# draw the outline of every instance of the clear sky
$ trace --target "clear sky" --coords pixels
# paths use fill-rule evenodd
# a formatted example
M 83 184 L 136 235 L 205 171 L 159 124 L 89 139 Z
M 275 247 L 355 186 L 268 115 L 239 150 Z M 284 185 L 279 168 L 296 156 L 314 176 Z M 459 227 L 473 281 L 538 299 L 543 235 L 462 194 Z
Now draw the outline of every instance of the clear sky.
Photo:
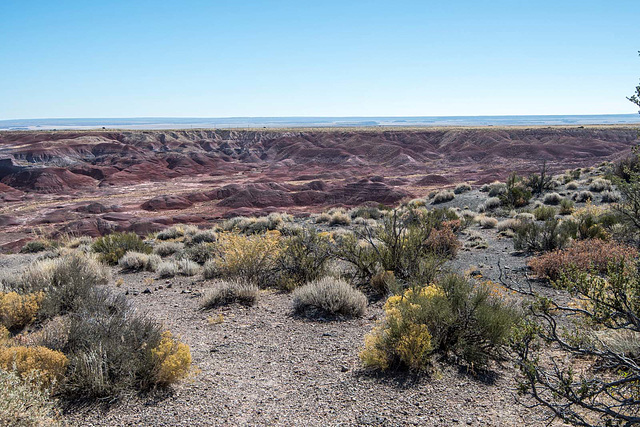
M 304 0 L 290 1 L 212 0 L 208 1 L 118 0 L 0 0 L 0 119 L 84 117 L 362 116 L 411 116 L 634 113 L 637 109 L 624 98 L 631 95 L 640 78 L 640 0 L 517 0 L 363 1 Z

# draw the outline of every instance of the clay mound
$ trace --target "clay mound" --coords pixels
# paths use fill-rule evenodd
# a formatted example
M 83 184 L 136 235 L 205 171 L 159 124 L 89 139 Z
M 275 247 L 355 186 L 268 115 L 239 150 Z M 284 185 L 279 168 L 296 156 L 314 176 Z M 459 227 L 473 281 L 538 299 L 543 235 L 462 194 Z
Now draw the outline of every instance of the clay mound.
M 262 188 L 258 185 L 251 185 L 225 198 L 219 202 L 219 206 L 234 208 L 251 207 L 255 208 L 276 207 L 286 207 L 295 205 L 292 195 L 286 191 L 268 188 Z
M 12 202 L 21 200 L 24 193 L 21 191 L 0 182 L 0 201 L 7 202 Z
M 394 204 L 407 197 L 414 197 L 411 193 L 401 189 L 390 187 L 384 183 L 376 182 L 362 182 L 347 184 L 341 192 L 342 197 L 340 202 L 352 206 L 371 201 L 386 204 Z
M 94 202 L 86 205 L 81 206 L 75 209 L 77 213 L 78 212 L 94 214 L 99 214 L 117 211 L 121 209 L 120 207 L 116 205 L 106 206 L 98 202 Z
M 421 186 L 444 185 L 451 184 L 451 181 L 447 178 L 443 176 L 435 174 L 431 174 L 422 178 L 415 182 L 416 185 Z
M 96 185 L 96 181 L 90 177 L 75 174 L 63 168 L 50 168 L 31 168 L 22 170 L 19 172 L 8 175 L 2 179 L 2 183 L 14 188 L 26 190 L 31 190 L 46 193 L 64 193 L 82 188 L 91 187 Z
M 169 210 L 174 210 L 185 209 L 193 206 L 193 202 L 188 199 L 184 197 L 172 195 L 160 195 L 162 196 L 157 196 L 143 203 L 141 206 L 142 209 L 150 211 Z

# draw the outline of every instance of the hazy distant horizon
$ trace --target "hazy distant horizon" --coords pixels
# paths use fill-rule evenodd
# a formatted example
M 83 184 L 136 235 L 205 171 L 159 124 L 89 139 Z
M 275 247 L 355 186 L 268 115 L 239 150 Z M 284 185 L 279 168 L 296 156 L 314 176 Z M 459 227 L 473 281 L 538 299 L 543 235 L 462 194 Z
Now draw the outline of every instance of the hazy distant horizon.
M 107 128 L 112 129 L 138 129 L 142 130 L 165 129 L 214 128 L 226 129 L 253 128 L 321 127 L 437 127 L 460 126 L 538 126 L 587 125 L 640 124 L 640 114 L 600 114 L 598 115 L 508 115 L 486 116 L 390 116 L 318 117 L 216 117 L 206 118 L 184 117 L 143 117 L 121 118 L 59 118 L 0 120 L 0 130 L 82 130 Z

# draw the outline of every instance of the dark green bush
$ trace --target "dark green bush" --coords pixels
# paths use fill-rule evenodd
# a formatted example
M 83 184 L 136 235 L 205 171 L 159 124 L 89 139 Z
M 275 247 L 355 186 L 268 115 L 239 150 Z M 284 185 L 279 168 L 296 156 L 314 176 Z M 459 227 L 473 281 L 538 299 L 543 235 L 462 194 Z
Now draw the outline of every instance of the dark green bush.
M 314 228 L 303 228 L 293 235 L 285 239 L 282 251 L 276 262 L 276 267 L 279 272 L 281 286 L 286 289 L 291 289 L 317 279 L 325 273 L 325 266 L 331 255 L 329 242 L 328 238 L 320 236 Z
M 21 248 L 20 253 L 35 253 L 47 250 L 52 248 L 56 246 L 51 241 L 42 239 L 33 240 L 28 242 Z
M 515 249 L 531 252 L 545 252 L 565 247 L 570 238 L 573 234 L 569 222 L 562 223 L 554 218 L 546 221 L 541 225 L 527 221 L 521 221 L 514 229 L 514 245 Z
M 499 197 L 503 205 L 508 207 L 515 208 L 526 206 L 529 202 L 532 196 L 531 191 L 526 188 L 521 177 L 519 177 L 514 171 L 507 180 L 505 191 Z
M 534 216 L 535 216 L 536 220 L 542 221 L 546 221 L 554 218 L 556 214 L 556 209 L 550 206 L 540 206 L 536 208 L 535 208 L 533 212 Z
M 148 254 L 152 252 L 152 247 L 144 242 L 136 233 L 114 233 L 109 235 L 101 237 L 95 240 L 92 246 L 93 251 L 99 254 L 100 260 L 111 265 L 116 265 L 121 257 L 128 251 L 137 252 Z

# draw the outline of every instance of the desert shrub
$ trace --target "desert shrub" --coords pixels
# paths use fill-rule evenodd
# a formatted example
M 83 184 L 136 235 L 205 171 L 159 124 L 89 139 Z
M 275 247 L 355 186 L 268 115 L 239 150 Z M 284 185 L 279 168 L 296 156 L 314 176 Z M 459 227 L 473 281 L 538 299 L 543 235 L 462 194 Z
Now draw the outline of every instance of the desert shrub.
M 581 203 L 588 202 L 594 200 L 594 198 L 593 193 L 585 190 L 575 194 L 574 195 L 573 197 L 576 202 Z
M 571 231 L 572 237 L 579 239 L 591 239 L 596 238 L 606 240 L 609 238 L 606 228 L 611 226 L 619 221 L 616 215 L 602 207 L 587 203 L 586 206 L 576 210 L 572 215 L 572 220 L 564 222 Z
M 540 206 L 536 208 L 535 208 L 533 212 L 534 215 L 536 220 L 541 221 L 546 221 L 554 218 L 556 214 L 556 209 L 552 207 L 548 206 Z
M 404 211 L 396 209 L 387 214 L 377 227 L 366 227 L 334 238 L 333 253 L 335 257 L 352 265 L 355 270 L 355 280 L 363 284 L 369 283 L 372 277 L 380 271 L 392 271 L 400 282 L 423 281 L 431 277 L 436 267 L 443 259 L 434 249 L 441 253 L 455 254 L 460 243 L 451 232 L 445 231 L 440 237 L 431 236 L 436 230 L 444 228 L 441 216 L 443 212 L 411 209 Z M 448 247 L 442 246 L 448 243 Z
M 212 230 L 200 230 L 189 237 L 188 242 L 189 244 L 212 243 L 216 241 L 217 239 L 216 233 Z
M 177 265 L 175 261 L 163 261 L 157 266 L 156 270 L 156 274 L 161 278 L 171 278 L 177 275 L 179 271 Z
M 486 284 L 474 286 L 462 276 L 448 275 L 431 285 L 409 288 L 403 294 L 390 297 L 384 305 L 385 317 L 365 339 L 365 348 L 360 356 L 365 366 L 382 370 L 397 366 L 403 366 L 413 370 L 423 370 L 429 367 L 434 353 L 476 368 L 483 368 L 489 360 L 503 358 L 514 325 L 518 318 L 518 312 L 495 294 L 493 288 Z
M 616 203 L 620 201 L 621 197 L 620 193 L 613 191 L 612 191 L 607 190 L 602 192 L 601 199 L 601 203 Z
M 35 320 L 38 311 L 44 295 L 42 291 L 24 295 L 21 295 L 16 292 L 0 293 L 0 324 L 9 329 L 20 329 L 28 325 Z
M 506 191 L 506 184 L 504 183 L 496 182 L 492 184 L 490 184 L 488 194 L 489 197 L 498 197 L 505 193 Z
M 351 218 L 346 212 L 342 211 L 337 211 L 332 214 L 330 219 L 328 222 L 329 226 L 344 225 L 346 226 L 351 224 Z
M 531 198 L 532 194 L 525 186 L 521 177 L 519 177 L 514 171 L 507 180 L 505 190 L 499 197 L 503 205 L 508 207 L 515 208 L 526 206 Z
M 608 180 L 600 178 L 598 178 L 591 182 L 589 186 L 589 191 L 599 193 L 611 189 L 611 182 Z
M 212 243 L 203 242 L 188 247 L 184 252 L 184 257 L 190 260 L 199 264 L 203 264 L 212 258 L 217 247 Z
M 280 255 L 276 260 L 276 268 L 280 276 L 279 278 L 280 286 L 287 289 L 291 289 L 321 277 L 325 272 L 326 263 L 331 256 L 329 238 L 320 234 L 313 228 L 308 227 L 302 229 L 297 233 L 284 239 Z
M 156 234 L 156 238 L 160 240 L 169 240 L 176 239 L 180 238 L 184 236 L 184 228 L 179 225 L 175 225 L 159 232 Z
M 514 218 L 511 218 L 498 222 L 496 227 L 499 231 L 514 230 L 520 225 L 520 220 Z
M 563 198 L 560 203 L 560 207 L 559 212 L 560 215 L 568 215 L 572 214 L 574 210 L 574 206 L 575 206 L 573 201 L 569 199 Z
M 166 386 L 176 382 L 189 374 L 192 359 L 189 347 L 185 344 L 175 339 L 170 331 L 164 331 L 160 341 L 157 346 L 151 349 L 151 355 L 156 368 L 154 374 L 154 384 L 161 386 Z
M 440 191 L 434 196 L 432 200 L 432 204 L 438 204 L 448 202 L 454 199 L 456 197 L 455 196 L 454 192 L 447 190 L 444 190 Z
M 22 379 L 14 372 L 10 372 L 0 369 L 0 389 L 3 391 L 0 394 L 0 425 L 5 426 L 24 427 L 47 426 L 55 426 L 59 425 L 55 416 L 56 411 L 46 392 L 39 389 L 29 382 Z
M 201 304 L 201 308 L 208 309 L 213 308 L 234 303 L 238 303 L 244 305 L 251 306 L 256 303 L 259 293 L 258 287 L 254 284 L 238 280 L 218 280 L 208 289 L 204 293 Z
M 331 219 L 331 215 L 326 212 L 324 212 L 315 217 L 315 222 L 318 224 L 324 223 L 328 223 Z
M 551 193 L 545 194 L 544 198 L 543 199 L 543 203 L 547 205 L 556 205 L 560 204 L 563 199 L 562 198 L 559 193 L 553 192 Z
M 575 241 L 568 247 L 564 249 L 551 252 L 535 257 L 529 261 L 529 266 L 538 276 L 550 278 L 552 280 L 557 280 L 566 271 L 573 269 L 577 269 L 580 271 L 596 271 L 600 273 L 606 273 L 610 263 L 617 263 L 624 262 L 628 265 L 631 265 L 638 255 L 638 251 L 634 248 L 614 242 L 608 242 L 598 239 L 588 239 L 590 240 Z
M 567 191 L 568 190 L 572 190 L 573 191 L 578 189 L 578 184 L 576 181 L 572 181 L 566 184 Z
M 464 193 L 472 190 L 472 187 L 468 184 L 464 183 L 456 186 L 454 190 L 454 194 L 462 194 Z
M 81 237 L 68 238 L 66 245 L 66 247 L 73 249 L 80 248 L 78 247 L 85 246 L 90 246 L 93 242 L 93 238 L 89 236 L 79 236 Z
M 556 219 L 551 219 L 546 221 L 541 225 L 534 222 L 522 221 L 514 230 L 514 249 L 521 250 L 532 252 L 545 252 L 562 248 L 566 245 L 571 236 L 566 226 Z
M 293 220 L 292 216 L 285 213 L 272 213 L 267 216 L 258 218 L 252 217 L 237 217 L 229 219 L 222 224 L 222 230 L 227 231 L 234 231 L 246 234 L 261 234 L 267 231 L 281 230 L 283 228 Z
M 247 236 L 234 233 L 223 233 L 219 235 L 218 250 L 213 259 L 204 264 L 203 274 L 205 279 L 219 278 L 224 279 L 243 279 L 262 287 L 267 287 L 276 285 L 278 281 L 278 276 L 276 272 L 277 261 L 283 249 L 278 231 L 257 235 Z
M 350 214 L 353 219 L 360 217 L 360 218 L 377 220 L 383 217 L 383 213 L 377 207 L 371 206 L 360 206 L 355 208 L 351 209 Z
M 454 259 L 461 245 L 454 232 L 454 226 L 451 221 L 441 223 L 440 228 L 434 228 L 425 241 L 425 248 L 427 252 L 441 258 Z
M 494 228 L 498 225 L 498 221 L 496 218 L 485 216 L 487 215 L 481 214 L 483 215 L 478 215 L 475 219 L 481 227 L 486 229 L 490 228 Z
M 483 203 L 479 206 L 478 211 L 483 212 L 493 210 L 498 208 L 502 205 L 502 201 L 497 197 L 490 197 Z
M 51 241 L 43 239 L 37 239 L 28 242 L 21 248 L 20 253 L 35 253 L 44 251 L 54 247 L 53 243 Z
M 160 255 L 151 254 L 151 255 L 137 252 L 127 251 L 124 256 L 119 259 L 118 264 L 121 269 L 125 271 L 140 271 L 144 270 L 149 271 L 155 271 L 155 270 L 161 261 Z
M 0 346 L 0 370 L 16 372 L 23 380 L 32 380 L 34 385 L 46 389 L 59 382 L 63 379 L 68 363 L 67 357 L 62 353 L 58 351 L 51 350 L 45 347 L 5 346 Z
M 160 243 L 154 247 L 153 252 L 158 255 L 162 257 L 169 256 L 182 251 L 184 248 L 184 244 L 177 242 L 172 242 L 168 241 Z
M 193 276 L 199 273 L 200 269 L 200 265 L 197 263 L 188 259 L 180 259 L 174 262 L 180 275 L 189 276 Z
M 546 161 L 543 161 L 539 174 L 534 173 L 529 176 L 526 181 L 527 188 L 530 188 L 532 193 L 536 195 L 541 195 L 546 191 L 552 189 L 554 185 L 553 178 L 548 174 L 548 170 L 546 165 Z
M 68 340 L 63 350 L 69 357 L 69 365 L 61 393 L 71 397 L 95 398 L 116 397 L 126 390 L 142 390 L 157 386 L 167 385 L 164 381 L 167 377 L 158 376 L 163 370 L 162 363 L 171 355 L 175 355 L 181 360 L 175 361 L 176 372 L 183 372 L 184 362 L 184 347 L 170 345 L 169 352 L 162 350 L 162 357 L 156 357 L 154 350 L 161 351 L 164 336 L 158 324 L 144 316 L 138 314 L 123 295 L 113 295 L 106 291 L 94 289 L 68 320 Z
M 293 307 L 295 311 L 300 314 L 311 315 L 319 313 L 357 317 L 362 316 L 366 310 L 367 300 L 364 294 L 347 283 L 344 280 L 330 277 L 325 277 L 309 283 L 294 290 L 293 295 Z
M 152 252 L 152 248 L 142 240 L 139 236 L 134 233 L 115 233 L 101 237 L 95 240 L 92 246 L 93 251 L 99 254 L 100 260 L 111 265 L 116 265 L 118 261 L 125 253 L 130 251 L 148 254 Z

